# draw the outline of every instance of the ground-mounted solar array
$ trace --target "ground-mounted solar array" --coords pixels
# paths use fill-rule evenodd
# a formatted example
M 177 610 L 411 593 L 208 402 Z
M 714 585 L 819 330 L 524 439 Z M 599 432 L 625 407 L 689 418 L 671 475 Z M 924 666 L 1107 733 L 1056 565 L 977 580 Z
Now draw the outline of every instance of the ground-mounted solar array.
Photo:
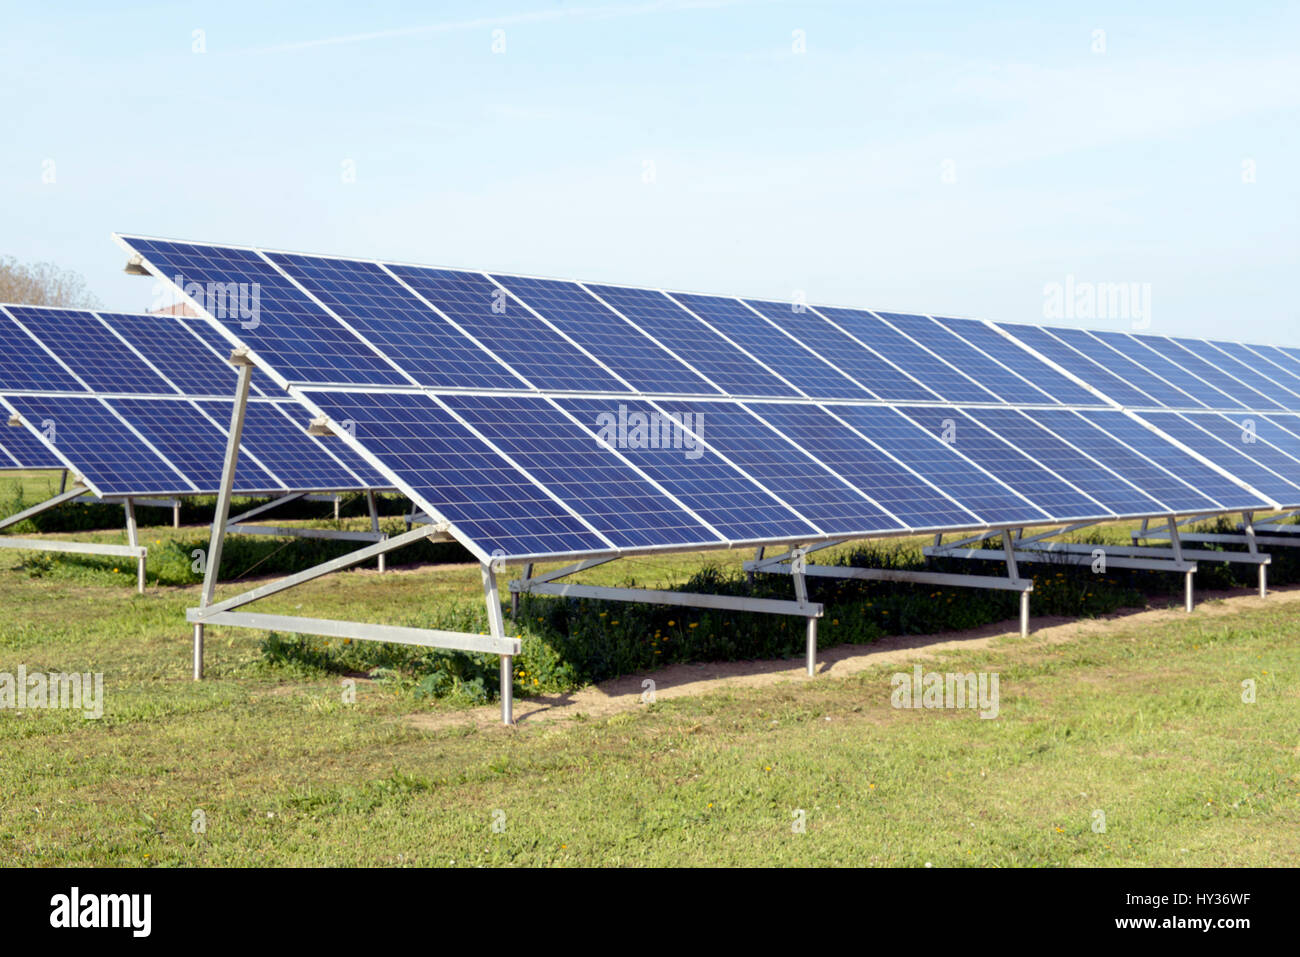
M 220 488 L 236 383 L 228 345 L 203 322 L 162 315 L 127 315 L 48 307 L 0 305 L 0 341 L 6 351 L 0 366 L 0 403 L 11 426 L 0 433 L 3 468 L 66 469 L 77 474 L 91 492 L 103 497 L 212 494 Z M 307 416 L 300 404 L 272 386 L 273 395 L 258 387 L 248 406 L 234 489 L 243 495 L 387 488 L 391 484 L 351 449 L 307 434 Z
M 785 543 L 1127 518 L 1273 509 L 1300 503 L 1300 356 L 1289 350 L 1114 332 L 1088 332 L 732 297 L 124 236 L 118 240 L 143 267 L 176 286 L 230 344 L 239 344 L 289 392 L 335 424 L 341 441 L 480 554 L 524 558 Z M 234 309 L 232 291 L 259 289 L 256 322 Z

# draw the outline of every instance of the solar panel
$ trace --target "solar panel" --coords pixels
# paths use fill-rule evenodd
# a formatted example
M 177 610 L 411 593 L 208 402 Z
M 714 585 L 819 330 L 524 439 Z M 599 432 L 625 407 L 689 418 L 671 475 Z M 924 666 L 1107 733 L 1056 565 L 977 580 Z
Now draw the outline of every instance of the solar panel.
M 937 323 L 1021 377 L 1056 404 L 1087 406 L 1098 406 L 1106 404 L 1092 393 L 1037 358 L 1027 357 L 1022 349 L 985 323 L 973 320 L 934 317 Z
M 426 394 L 323 392 L 307 391 L 306 398 L 337 423 L 351 422 L 356 445 L 364 447 L 380 460 L 393 481 L 408 488 L 415 501 L 432 514 L 441 514 L 488 554 L 529 555 L 612 552 L 614 546 L 568 510 Z
M 896 400 L 928 400 L 940 398 L 952 401 L 997 402 L 999 397 L 981 386 L 962 372 L 878 317 L 867 311 L 833 307 L 818 307 L 817 312 L 871 350 L 869 361 L 861 363 L 862 374 L 881 398 Z M 896 369 L 905 374 L 900 377 Z
M 724 459 L 693 432 L 691 426 L 706 435 L 712 424 L 706 414 L 701 421 L 674 419 L 651 402 L 619 401 L 616 406 L 603 399 L 560 399 L 558 404 L 580 421 L 599 432 L 603 428 L 623 437 L 616 447 L 629 460 L 715 528 L 734 541 L 791 539 L 818 535 L 818 530 L 789 506 Z
M 943 437 L 965 456 L 1019 491 L 1042 510 L 1063 521 L 1100 520 L 1111 517 L 1113 513 L 1094 498 L 1085 494 L 1013 445 L 957 408 L 932 406 L 902 406 L 897 410 L 937 437 Z
M 500 353 L 508 363 L 523 350 L 527 357 L 523 372 L 528 381 L 539 388 L 562 391 L 603 391 L 626 392 L 631 391 L 571 342 L 536 316 L 523 304 L 483 274 L 412 266 L 390 265 L 392 272 L 443 313 L 484 344 Z
M 1250 386 L 1256 391 L 1267 396 L 1286 409 L 1295 411 L 1300 410 L 1300 377 L 1284 371 L 1249 348 L 1238 343 L 1215 341 L 1197 342 L 1193 340 L 1174 339 L 1178 344 L 1190 349 L 1193 343 L 1211 351 L 1202 350 L 1197 353 L 1204 356 L 1215 354 L 1235 360 L 1228 367 L 1234 376 Z M 1243 367 L 1250 372 L 1245 374 L 1241 371 Z
M 64 469 L 66 463 L 21 425 L 0 430 L 0 467 L 5 469 L 14 468 L 27 470 Z
M 798 392 L 731 342 L 701 322 L 660 291 L 586 283 L 585 287 L 658 341 L 676 345 L 685 350 L 690 364 L 727 394 L 739 396 L 795 397 Z
M 720 297 L 675 293 L 672 298 L 759 360 L 808 396 L 823 398 L 874 398 L 872 394 L 862 385 L 760 316 L 739 300 Z
M 1119 404 L 1132 407 L 1149 407 L 1158 403 L 1127 380 L 1120 377 L 1056 337 L 1051 329 L 1006 323 L 998 323 L 997 327 L 1038 354 L 1062 367 L 1070 370 Z
M 575 341 L 636 389 L 648 393 L 718 394 L 718 390 L 633 324 L 625 320 L 577 283 L 554 280 L 501 276 L 493 279 Z M 678 343 L 688 348 L 690 343 Z
M 419 384 L 454 388 L 515 389 L 527 387 L 523 379 L 504 368 L 491 353 L 419 300 L 378 264 L 339 259 L 268 253 L 270 259 L 405 371 Z
M 192 494 L 198 489 L 138 436 L 100 399 L 86 397 L 5 395 L 4 400 L 12 410 L 21 415 L 31 431 L 42 433 L 65 454 L 79 472 L 93 481 L 95 487 L 104 495 L 147 494 Z
M 1251 409 L 1300 409 L 1300 398 L 1256 370 L 1263 364 L 1257 357 L 1251 363 L 1241 362 L 1229 352 L 1208 342 L 1179 338 L 1168 340 L 1186 355 L 1196 356 L 1191 363 L 1185 360 L 1176 360 L 1223 391 L 1237 398 L 1243 407 Z
M 909 529 L 927 529 L 981 524 L 981 518 L 938 488 L 920 479 L 896 459 L 865 439 L 828 412 L 818 408 L 796 405 L 754 404 L 748 407 L 781 433 L 796 437 L 800 445 L 865 493 Z
M 72 370 L 91 392 L 102 393 L 175 394 L 176 390 L 127 347 L 91 313 L 74 310 L 54 310 L 37 307 L 10 306 L 8 311 Z
M 99 319 L 141 353 L 183 394 L 193 396 L 234 395 L 238 375 L 225 359 L 230 353 L 230 346 L 225 346 L 224 355 L 215 355 L 196 337 L 194 329 L 184 321 L 171 316 L 99 313 Z
M 1246 408 L 1229 395 L 1188 371 L 1186 366 L 1167 356 L 1165 348 L 1157 348 L 1158 343 L 1149 343 L 1121 333 L 1102 331 L 1091 331 L 1090 335 L 1131 360 L 1136 364 L 1161 378 L 1194 400 L 1192 404 L 1198 404 L 1210 408 Z
M 79 382 L 45 349 L 16 323 L 8 308 L 0 310 L 0 382 L 8 389 L 24 391 L 86 392 L 85 387 Z
M 1134 361 L 1083 330 L 1060 328 L 1049 328 L 1050 333 L 1101 366 L 1120 376 L 1151 398 L 1148 406 L 1176 408 L 1205 407 L 1199 401 L 1150 371 L 1145 366 Z
M 1139 417 L 1158 428 L 1165 434 L 1245 481 L 1252 487 L 1282 503 L 1289 503 L 1300 497 L 1300 488 L 1285 477 L 1266 468 L 1246 453 L 1244 445 L 1223 440 L 1197 425 L 1184 415 L 1172 412 L 1141 412 Z
M 410 382 L 370 346 L 345 327 L 295 285 L 283 273 L 252 250 L 143 239 L 131 241 L 180 290 L 190 289 L 202 297 L 195 304 L 211 314 L 228 332 L 264 358 L 290 381 L 350 384 L 401 384 Z
M 735 404 L 669 402 L 657 403 L 660 408 L 675 414 L 689 413 L 705 416 L 704 440 L 812 522 L 826 534 L 850 536 L 904 530 L 907 526 L 889 515 L 854 484 L 797 447 L 794 442 L 773 430 L 761 419 Z

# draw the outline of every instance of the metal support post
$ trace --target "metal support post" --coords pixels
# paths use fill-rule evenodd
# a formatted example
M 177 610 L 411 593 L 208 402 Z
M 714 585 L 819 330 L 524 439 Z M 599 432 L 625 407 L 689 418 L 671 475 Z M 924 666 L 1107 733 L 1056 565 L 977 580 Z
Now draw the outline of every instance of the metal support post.
M 491 637 L 501 641 L 506 640 L 501 606 L 496 577 L 497 568 L 490 562 L 484 562 L 481 567 Z M 502 721 L 505 726 L 513 725 L 513 656 L 503 653 L 500 657 L 500 690 Z

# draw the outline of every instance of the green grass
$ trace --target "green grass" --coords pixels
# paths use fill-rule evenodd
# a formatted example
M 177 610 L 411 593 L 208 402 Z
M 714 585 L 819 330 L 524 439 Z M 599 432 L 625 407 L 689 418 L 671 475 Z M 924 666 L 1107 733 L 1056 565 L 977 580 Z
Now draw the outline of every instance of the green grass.
M 356 704 L 344 704 L 341 686 L 353 646 L 315 644 L 290 654 L 267 653 L 260 632 L 211 629 L 206 682 L 189 682 L 189 632 L 183 610 L 195 601 L 194 585 L 157 585 L 137 597 L 130 569 L 58 559 L 34 576 L 24 553 L 0 553 L 0 672 L 38 669 L 105 673 L 105 717 L 93 722 L 69 712 L 0 712 L 0 862 L 23 865 L 527 864 L 1230 865 L 1289 864 L 1300 858 L 1300 645 L 1294 639 L 1295 601 L 1252 603 L 1232 613 L 1125 622 L 1055 644 L 1011 638 L 925 664 L 929 670 L 997 671 L 1002 714 L 989 722 L 968 711 L 900 711 L 890 707 L 890 668 L 666 700 L 609 717 L 531 722 L 510 730 L 454 718 L 474 697 L 430 698 L 401 656 L 374 666 L 382 680 L 358 682 Z M 265 611 L 473 627 L 483 613 L 476 566 L 452 564 L 379 575 L 367 570 L 333 576 L 267 602 Z M 952 614 L 926 589 L 896 588 L 852 595 L 827 611 L 823 644 L 874 634 L 925 631 Z M 707 562 L 731 582 L 742 555 L 686 555 L 603 566 L 585 581 L 682 586 Z M 579 627 L 624 628 L 602 636 L 635 657 L 653 640 L 648 610 L 617 606 L 619 627 L 593 608 L 567 610 Z M 1036 607 L 1074 606 L 1068 571 L 1050 570 L 1035 596 Z M 202 539 L 201 529 L 149 528 L 147 541 Z M 1241 703 L 1241 680 L 1258 682 L 1257 703 Z M 407 720 L 415 713 L 450 717 L 425 728 Z M 1145 589 L 1161 606 L 1176 580 Z M 806 812 L 806 834 L 791 833 L 793 813 Z M 1106 812 L 1106 833 L 1091 830 L 1094 810 Z M 207 816 L 204 834 L 192 831 L 196 810 Z M 664 656 L 641 657 L 648 675 Z M 491 830 L 496 811 L 504 812 L 504 832 Z

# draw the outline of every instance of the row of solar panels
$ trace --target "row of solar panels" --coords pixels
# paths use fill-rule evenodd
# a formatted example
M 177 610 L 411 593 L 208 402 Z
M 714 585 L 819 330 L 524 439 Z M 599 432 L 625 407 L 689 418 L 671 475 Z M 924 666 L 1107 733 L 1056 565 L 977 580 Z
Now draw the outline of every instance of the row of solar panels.
M 254 327 L 233 313 L 224 326 L 286 380 L 300 383 L 679 395 L 1067 406 L 1276 411 L 1300 411 L 1300 350 L 1112 332 L 1057 329 L 724 297 L 130 237 L 120 240 L 179 288 L 224 290 L 230 284 L 259 285 L 260 322 Z
M 1268 385 L 1250 379 L 1217 344 L 1091 333 L 734 299 L 129 237 L 121 240 L 139 265 L 168 281 L 314 412 L 350 426 L 341 438 L 423 508 L 452 522 L 463 541 L 483 553 L 527 557 L 859 537 L 885 534 L 1273 508 L 1300 501 L 1300 395 L 1281 383 L 1300 360 L 1285 350 L 1258 351 L 1276 369 Z M 614 414 L 670 422 L 697 453 L 598 440 L 598 422 Z M 1114 369 L 1142 393 L 1132 413 L 1106 391 Z M 255 318 L 231 311 L 235 290 L 258 289 Z M 1195 366 L 1208 349 L 1225 358 L 1210 371 Z M 1161 355 L 1187 353 L 1182 365 Z
M 108 314 L 30 306 L 0 306 L 0 402 L 14 427 L 0 431 L 0 461 L 8 468 L 67 468 L 79 474 L 96 495 L 179 495 L 217 492 L 220 486 L 236 379 L 225 358 L 230 351 L 206 324 L 165 316 Z M 302 405 L 280 394 L 273 398 L 259 389 L 248 407 L 235 489 L 244 494 L 264 494 L 289 491 L 341 491 L 390 486 L 358 454 L 338 443 L 323 443 L 305 431 Z

